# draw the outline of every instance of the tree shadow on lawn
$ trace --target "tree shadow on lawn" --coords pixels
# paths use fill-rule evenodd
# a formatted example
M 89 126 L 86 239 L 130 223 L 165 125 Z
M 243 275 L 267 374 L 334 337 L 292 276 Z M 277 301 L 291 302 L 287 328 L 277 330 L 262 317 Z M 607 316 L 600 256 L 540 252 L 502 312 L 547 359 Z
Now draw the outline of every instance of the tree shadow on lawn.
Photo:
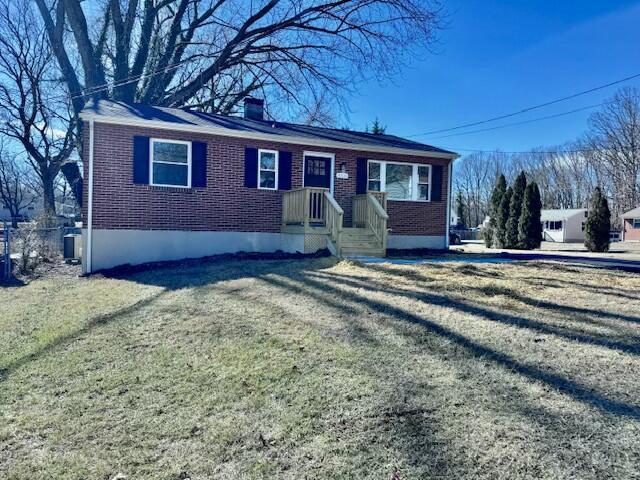
M 356 306 L 347 305 L 337 300 L 335 296 L 330 293 L 318 292 L 315 295 L 315 299 L 321 303 L 323 307 L 327 307 L 340 315 L 341 319 L 346 323 L 346 333 L 348 338 L 353 339 L 374 345 L 380 345 L 380 339 L 366 331 L 359 322 L 354 322 L 351 318 L 361 313 L 361 309 Z M 242 300 L 253 304 L 260 303 L 259 299 L 254 296 L 248 296 L 246 288 L 238 288 L 234 286 L 233 288 L 217 288 L 215 293 L 226 295 L 230 295 Z M 307 293 L 302 285 L 289 285 L 286 291 L 296 295 L 304 295 Z M 274 274 L 283 275 L 282 269 L 278 271 L 268 270 L 263 270 L 257 278 L 258 279 L 264 281 L 264 276 Z M 327 267 L 326 266 L 305 266 L 304 271 L 311 272 L 319 271 Z M 207 293 L 199 289 L 201 288 L 209 289 L 208 285 L 195 289 L 193 293 L 194 298 Z M 274 293 L 281 296 L 283 291 L 279 289 Z M 267 305 L 273 307 L 278 306 L 273 301 Z M 299 275 L 301 270 L 296 270 L 295 275 Z M 275 285 L 271 282 L 264 282 L 268 285 Z M 278 308 L 284 316 L 281 306 Z M 317 312 L 321 315 L 325 312 Z M 266 301 L 261 304 L 267 304 Z M 303 319 L 297 319 L 298 322 Z
M 543 370 L 534 366 L 521 363 L 509 355 L 486 347 L 442 325 L 414 314 L 402 308 L 356 294 L 313 278 L 306 273 L 304 278 L 299 280 L 308 287 L 323 292 L 330 292 L 353 303 L 390 316 L 394 319 L 419 326 L 458 345 L 480 360 L 488 361 L 517 373 L 534 381 L 544 383 L 557 390 L 570 396 L 576 400 L 593 406 L 606 413 L 640 419 L 640 406 L 630 404 L 607 397 L 563 376 Z M 352 285 L 364 289 L 372 289 L 384 291 L 394 295 L 407 296 L 429 304 L 438 304 L 490 320 L 517 326 L 523 326 L 523 319 L 507 315 L 498 314 L 478 307 L 467 305 L 454 298 L 437 295 L 419 294 L 383 288 L 362 283 Z M 537 322 L 524 323 L 525 327 L 558 335 L 559 332 L 549 331 Z M 289 283 L 264 275 L 262 279 L 284 288 L 290 288 Z M 339 279 L 330 273 L 326 275 L 335 285 L 346 284 L 345 279 Z M 622 349 L 623 345 L 618 345 L 616 341 L 613 346 L 603 341 L 603 346 Z M 400 334 L 410 336 L 409 332 L 401 330 Z M 571 340 L 576 339 L 565 333 L 565 337 Z
M 167 291 L 160 291 L 148 297 L 137 301 L 130 305 L 112 312 L 105 313 L 92 318 L 80 328 L 61 336 L 57 337 L 37 350 L 26 354 L 9 363 L 0 370 L 0 382 L 6 380 L 12 373 L 28 363 L 35 361 L 41 357 L 51 353 L 69 343 L 89 333 L 95 328 L 115 321 L 122 317 L 132 314 L 141 309 L 149 305 L 161 297 Z
M 570 314 L 582 315 L 580 319 L 591 323 L 599 323 L 585 317 L 586 316 L 593 316 L 609 318 L 616 320 L 622 320 L 627 322 L 640 324 L 640 316 L 629 315 L 620 313 L 613 313 L 597 309 L 584 308 L 553 303 L 543 300 L 530 298 L 517 293 L 514 289 L 503 288 L 494 286 L 475 287 L 466 285 L 465 289 L 476 291 L 488 296 L 501 295 L 507 296 L 527 305 L 552 311 L 558 311 Z M 362 267 L 368 269 L 387 275 L 391 275 L 397 278 L 406 278 L 404 271 L 400 272 L 376 265 L 367 264 L 363 264 Z M 418 272 L 412 272 L 408 277 L 421 283 L 434 281 L 433 279 Z M 443 287 L 437 287 L 436 289 L 443 291 Z M 494 275 L 485 275 L 494 279 Z M 595 294 L 600 290 L 594 289 Z M 580 288 L 582 284 L 575 284 Z M 635 300 L 640 300 L 640 298 L 632 298 Z M 605 326 L 612 326 L 608 324 L 602 324 Z
M 630 294 L 627 290 L 605 285 L 595 285 L 586 283 L 555 278 L 540 277 L 534 276 L 523 278 L 522 280 L 534 286 L 542 286 L 550 288 L 555 288 L 562 289 L 567 287 L 571 287 L 588 291 L 599 294 L 602 294 L 618 298 L 622 298 L 634 301 L 640 301 L 640 296 Z
M 218 283 L 226 281 L 249 277 L 253 277 L 256 273 L 275 272 L 283 273 L 290 266 L 301 260 L 268 261 L 242 260 L 207 261 L 200 264 L 192 264 L 181 267 L 170 266 L 150 269 L 134 273 L 96 274 L 89 278 L 80 281 L 90 281 L 102 278 L 110 278 L 148 285 L 162 287 L 161 291 L 139 300 L 128 306 L 90 318 L 79 328 L 58 337 L 34 351 L 28 353 L 8 363 L 3 368 L 0 364 L 0 382 L 4 381 L 15 371 L 25 365 L 47 355 L 89 333 L 95 328 L 111 323 L 136 312 L 151 304 L 169 292 L 186 288 L 209 288 Z M 324 258 L 307 260 L 305 264 L 317 266 L 313 268 L 325 268 L 336 263 L 334 259 Z M 251 272 L 241 268 L 242 262 L 252 266 Z
M 431 409 L 416 403 L 412 399 L 419 387 L 402 371 L 394 370 L 392 375 L 385 376 L 375 358 L 369 355 L 363 358 L 356 355 L 341 366 L 353 371 L 355 376 L 365 373 L 377 379 L 376 395 L 360 406 L 354 405 L 351 412 L 348 407 L 323 411 L 312 437 L 299 440 L 299 445 L 313 443 L 313 436 L 329 438 L 337 434 L 336 456 L 355 455 L 361 450 L 369 452 L 385 448 L 393 452 L 394 463 L 385 466 L 391 469 L 391 478 L 400 478 L 405 462 L 424 473 L 428 472 L 430 476 L 450 478 L 453 471 L 462 465 L 450 458 L 445 439 L 439 435 L 443 428 Z M 245 291 L 234 289 L 223 293 L 248 303 L 258 310 L 265 306 L 272 311 L 277 311 L 284 317 L 292 313 L 282 296 L 282 292 L 290 292 L 297 296 L 303 296 L 331 309 L 329 316 L 338 323 L 346 323 L 346 328 L 335 325 L 343 334 L 336 338 L 341 342 L 346 342 L 350 347 L 365 344 L 374 353 L 385 344 L 385 336 L 373 333 L 357 318 L 362 312 L 362 306 L 351 305 L 331 293 L 316 289 L 309 291 L 307 283 L 292 281 L 307 272 L 320 270 L 305 268 L 285 277 L 268 273 L 258 279 L 280 292 L 279 300 L 274 296 L 247 296 Z M 321 333 L 322 338 L 332 338 L 335 330 L 329 325 L 323 324 L 318 317 L 307 319 L 302 315 L 293 320 Z M 329 395 L 330 385 L 324 384 L 321 396 Z M 305 390 L 301 388 L 292 388 L 292 394 L 296 395 Z M 287 282 L 281 282 L 279 278 L 288 278 Z M 372 453 L 368 453 L 369 463 Z M 359 432 L 367 432 L 364 436 Z
M 540 308 L 553 312 L 559 312 L 568 315 L 567 321 L 581 322 L 613 330 L 620 339 L 632 341 L 613 341 L 610 334 L 592 332 L 586 329 L 580 329 L 554 325 L 523 317 L 500 313 L 485 309 L 461 300 L 457 301 L 456 308 L 471 314 L 478 314 L 492 320 L 563 337 L 569 340 L 578 341 L 588 344 L 598 345 L 628 353 L 640 354 L 640 336 L 631 334 L 629 330 L 598 317 L 602 317 L 617 321 L 624 321 L 632 323 L 640 323 L 640 317 L 612 313 L 599 310 L 568 306 L 531 298 L 518 294 L 515 290 L 493 286 L 480 287 L 464 286 L 465 290 L 474 291 L 489 296 L 502 295 L 534 308 Z M 443 304 L 453 299 L 444 286 L 429 284 L 429 291 L 421 291 L 422 298 L 432 303 Z M 377 285 L 378 289 L 384 290 L 388 285 L 368 279 L 363 276 L 342 275 L 331 272 L 332 276 L 350 281 L 355 278 Z M 381 272 L 402 280 L 404 272 L 400 273 L 388 270 L 383 267 L 363 264 L 363 268 Z M 407 294 L 414 296 L 418 294 L 415 290 L 387 290 L 387 294 L 397 291 L 400 295 Z M 434 292 L 446 293 L 446 297 L 434 294 Z M 412 279 L 419 278 L 413 271 Z
M 462 372 L 457 376 L 464 381 L 446 388 L 464 388 L 467 379 L 479 374 L 484 378 L 486 367 L 491 364 L 506 372 L 520 374 L 526 379 L 542 385 L 544 389 L 567 395 L 585 405 L 596 408 L 602 413 L 615 415 L 618 420 L 629 418 L 637 421 L 640 416 L 640 407 L 613 399 L 611 393 L 606 397 L 578 383 L 519 362 L 506 355 L 476 344 L 460 335 L 450 335 L 436 326 L 435 330 L 444 338 L 455 341 L 453 347 L 448 343 L 428 342 L 417 336 L 415 330 L 397 324 L 406 321 L 417 324 L 432 333 L 431 322 L 408 313 L 394 314 L 400 309 L 389 309 L 385 302 L 372 301 L 366 291 L 377 291 L 381 288 L 367 276 L 355 275 L 370 281 L 359 285 L 344 285 L 342 275 L 337 278 L 333 271 L 301 270 L 297 274 L 285 277 L 270 275 L 262 279 L 279 288 L 310 297 L 323 304 L 327 295 L 340 300 L 351 313 L 355 308 L 360 317 L 350 321 L 363 323 L 361 330 L 366 330 L 367 311 L 377 311 L 390 316 L 391 323 L 374 316 L 376 324 L 392 329 L 414 344 L 418 349 L 407 346 L 407 354 L 413 354 L 422 349 L 431 356 L 438 356 L 447 364 Z M 515 439 L 522 442 L 525 458 L 535 454 L 545 459 L 541 464 L 527 466 L 542 477 L 550 457 L 555 458 L 556 465 L 564 465 L 568 461 L 585 466 L 584 471 L 607 473 L 607 464 L 598 461 L 589 463 L 581 460 L 579 454 L 558 450 L 558 438 L 566 445 L 580 437 L 582 451 L 603 448 L 603 442 L 613 448 L 606 436 L 609 432 L 596 422 L 593 426 L 583 418 L 585 414 L 567 406 L 557 397 L 537 402 L 529 388 L 503 380 L 486 383 L 476 378 L 471 382 L 478 382 L 476 388 L 496 399 L 489 403 L 481 401 L 477 408 L 484 409 L 490 417 L 493 410 L 500 419 L 513 414 L 541 426 L 533 428 L 530 438 L 516 435 Z M 419 460 L 446 452 L 448 461 L 440 465 L 449 473 L 460 467 L 464 473 L 451 478 L 459 478 L 474 472 L 474 476 L 484 472 L 494 477 L 494 468 L 485 462 L 475 462 L 464 469 L 461 464 L 467 458 L 464 454 L 464 442 L 451 442 L 451 428 L 460 428 L 457 423 L 444 425 L 437 417 L 456 415 L 456 404 L 438 406 L 429 410 L 432 387 L 419 383 L 417 391 L 426 398 L 415 397 L 419 407 L 414 409 L 411 400 L 399 403 L 391 410 L 398 413 L 392 426 L 396 435 L 406 439 L 405 448 L 407 457 Z M 510 438 L 505 429 L 523 429 L 522 423 L 512 425 L 503 421 L 495 439 L 498 444 Z M 473 363 L 450 361 L 451 356 L 457 357 L 456 345 L 470 351 Z M 508 469 L 518 455 L 510 451 L 499 454 L 501 459 L 507 461 L 497 468 Z M 427 442 L 421 442 L 420 436 L 424 428 L 432 430 Z M 399 382 L 394 374 L 381 378 L 382 383 Z M 346 286 L 364 291 L 353 293 L 345 290 Z M 428 472 L 442 474 L 442 469 L 429 469 Z M 456 398 L 454 390 L 443 399 Z M 310 326 L 323 327 L 310 320 Z M 386 336 L 377 334 L 381 339 L 381 346 Z M 370 372 L 366 365 L 357 367 Z M 443 436 L 439 436 L 438 430 L 448 433 Z M 384 409 L 378 416 L 388 415 Z M 377 369 L 371 373 L 379 375 Z

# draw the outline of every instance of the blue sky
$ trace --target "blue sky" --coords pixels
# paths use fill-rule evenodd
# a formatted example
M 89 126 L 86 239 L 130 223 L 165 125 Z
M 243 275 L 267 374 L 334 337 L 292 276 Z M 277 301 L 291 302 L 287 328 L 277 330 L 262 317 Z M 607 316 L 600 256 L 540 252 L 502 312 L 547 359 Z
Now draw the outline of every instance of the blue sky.
M 442 0 L 447 13 L 445 29 L 440 32 L 435 54 L 412 62 L 402 75 L 390 81 L 370 81 L 360 86 L 360 94 L 350 101 L 352 128 L 362 128 L 376 117 L 389 127 L 386 132 L 404 136 L 450 127 L 507 113 L 614 81 L 640 72 L 640 1 L 612 0 Z M 534 147 L 559 144 L 577 138 L 585 129 L 591 110 L 559 118 L 487 132 L 443 138 L 436 138 L 446 134 L 411 137 L 419 141 L 456 149 L 471 149 L 519 151 Z M 492 123 L 487 127 L 559 113 L 599 103 L 612 95 L 617 87 L 606 89 L 509 119 Z M 625 84 L 640 86 L 640 78 Z

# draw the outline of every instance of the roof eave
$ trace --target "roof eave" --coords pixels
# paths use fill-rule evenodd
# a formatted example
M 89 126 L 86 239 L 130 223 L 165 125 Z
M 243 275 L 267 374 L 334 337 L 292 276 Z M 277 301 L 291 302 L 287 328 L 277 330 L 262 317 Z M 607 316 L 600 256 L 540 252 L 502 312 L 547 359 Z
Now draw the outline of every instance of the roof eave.
M 184 125 L 152 120 L 134 119 L 128 119 L 95 114 L 90 112 L 80 112 L 80 118 L 84 121 L 92 121 L 99 123 L 178 131 L 216 135 L 237 138 L 245 138 L 250 139 L 302 145 L 314 147 L 320 147 L 364 151 L 374 153 L 385 153 L 447 159 L 452 160 L 459 158 L 459 154 L 453 153 L 408 149 L 396 147 L 380 146 L 365 144 L 358 144 L 296 136 L 289 136 L 247 131 L 239 131 L 218 127 L 209 127 L 193 125 Z

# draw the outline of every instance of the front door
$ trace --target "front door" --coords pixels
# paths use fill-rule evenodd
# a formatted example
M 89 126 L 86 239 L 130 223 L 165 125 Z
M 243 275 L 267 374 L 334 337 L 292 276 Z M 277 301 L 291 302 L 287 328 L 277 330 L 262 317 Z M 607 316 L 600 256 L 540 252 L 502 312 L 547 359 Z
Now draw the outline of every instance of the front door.
M 333 158 L 313 155 L 305 155 L 304 160 L 304 187 L 317 187 L 330 189 L 331 185 L 331 167 L 332 159 Z

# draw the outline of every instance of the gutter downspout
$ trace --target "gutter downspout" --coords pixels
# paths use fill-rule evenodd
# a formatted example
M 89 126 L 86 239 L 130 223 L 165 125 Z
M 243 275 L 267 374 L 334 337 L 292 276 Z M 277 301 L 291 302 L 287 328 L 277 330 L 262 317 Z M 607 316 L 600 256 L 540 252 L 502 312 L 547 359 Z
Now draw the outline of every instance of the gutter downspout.
M 445 248 L 449 250 L 450 244 L 450 221 L 451 199 L 452 175 L 452 166 L 455 159 L 452 159 L 448 165 L 448 175 L 447 198 L 446 223 L 446 227 Z
M 93 221 L 92 217 L 93 211 L 93 174 L 94 152 L 94 121 L 92 118 L 89 122 L 89 154 L 88 177 L 88 196 L 87 219 L 87 242 L 85 255 L 86 255 L 86 273 L 89 274 L 92 272 L 92 233 Z

